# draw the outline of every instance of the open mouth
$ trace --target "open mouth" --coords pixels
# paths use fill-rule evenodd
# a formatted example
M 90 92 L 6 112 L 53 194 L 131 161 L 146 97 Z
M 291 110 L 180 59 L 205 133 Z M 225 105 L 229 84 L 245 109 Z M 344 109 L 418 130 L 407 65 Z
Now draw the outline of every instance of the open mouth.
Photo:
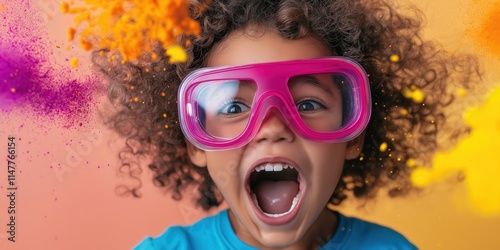
M 275 224 L 280 222 L 284 223 L 292 219 L 298 207 L 301 196 L 301 176 L 298 170 L 290 164 L 282 163 L 265 163 L 255 166 L 249 176 L 248 184 L 250 195 L 254 205 L 258 210 L 259 217 L 270 223 Z

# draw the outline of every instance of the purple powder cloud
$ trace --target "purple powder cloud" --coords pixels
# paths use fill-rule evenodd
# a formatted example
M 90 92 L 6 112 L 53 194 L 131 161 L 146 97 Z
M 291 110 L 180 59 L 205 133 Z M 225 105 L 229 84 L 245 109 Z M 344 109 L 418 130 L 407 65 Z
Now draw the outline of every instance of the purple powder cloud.
M 69 64 L 63 67 L 54 67 L 52 56 L 51 45 L 46 32 L 40 9 L 26 1 L 15 0 L 4 5 L 4 10 L 0 12 L 0 111 L 6 113 L 20 109 L 26 110 L 37 116 L 54 121 L 62 121 L 66 125 L 73 125 L 91 112 L 95 105 L 94 95 L 98 89 L 96 77 L 88 76 L 83 79 L 76 79 L 71 72 Z M 61 25 L 61 29 L 66 28 Z

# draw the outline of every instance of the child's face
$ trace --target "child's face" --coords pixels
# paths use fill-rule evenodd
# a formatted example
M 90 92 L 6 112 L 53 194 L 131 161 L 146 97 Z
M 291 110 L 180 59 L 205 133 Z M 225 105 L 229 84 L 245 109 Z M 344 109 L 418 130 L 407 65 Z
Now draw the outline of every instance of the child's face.
M 309 141 L 297 136 L 286 124 L 279 113 L 270 110 L 254 139 L 244 147 L 232 150 L 205 152 L 191 148 L 190 153 L 191 161 L 200 166 L 207 166 L 211 176 L 222 193 L 230 209 L 230 219 L 236 234 L 245 242 L 258 247 L 267 246 L 288 246 L 301 240 L 309 229 L 318 223 L 317 218 L 324 209 L 339 180 L 345 159 L 357 157 L 359 145 L 351 142 L 326 144 Z M 287 40 L 271 32 L 248 35 L 250 33 L 234 32 L 218 45 L 211 53 L 207 61 L 207 66 L 225 66 L 267 62 L 317 58 L 331 55 L 320 42 L 311 37 L 294 40 Z M 266 166 L 274 168 L 287 165 L 294 167 L 278 172 L 264 172 L 251 174 L 257 166 Z M 290 213 L 278 217 L 266 216 L 261 209 L 271 214 Z M 262 207 L 256 205 L 251 193 L 255 194 Z M 297 205 L 293 208 L 292 202 L 294 197 L 298 197 Z M 256 180 L 261 180 L 259 184 L 255 184 Z

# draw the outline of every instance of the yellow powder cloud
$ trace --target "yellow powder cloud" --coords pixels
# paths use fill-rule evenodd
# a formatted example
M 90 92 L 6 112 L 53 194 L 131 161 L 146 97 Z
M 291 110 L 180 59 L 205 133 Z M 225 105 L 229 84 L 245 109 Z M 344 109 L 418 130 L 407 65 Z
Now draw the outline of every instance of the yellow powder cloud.
M 432 162 L 432 169 L 417 168 L 412 175 L 412 180 L 415 185 L 421 187 L 425 186 L 431 183 L 445 178 L 451 174 L 460 171 L 464 173 L 465 177 L 464 181 L 468 191 L 468 196 L 473 206 L 478 211 L 487 215 L 500 214 L 500 130 L 500 87 L 497 87 L 490 95 L 486 101 L 480 106 L 468 109 L 464 114 L 464 120 L 471 129 L 470 134 L 461 140 L 452 150 L 445 152 L 440 152 L 435 155 Z

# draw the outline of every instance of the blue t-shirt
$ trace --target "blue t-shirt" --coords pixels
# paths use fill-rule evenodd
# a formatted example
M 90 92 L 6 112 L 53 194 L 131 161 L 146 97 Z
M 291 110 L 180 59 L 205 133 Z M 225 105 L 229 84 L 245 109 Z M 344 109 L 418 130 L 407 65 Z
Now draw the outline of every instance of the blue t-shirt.
M 232 228 L 227 210 L 223 210 L 216 215 L 205 218 L 190 226 L 174 226 L 167 229 L 163 234 L 156 238 L 147 237 L 133 249 L 135 250 L 170 249 L 178 250 L 183 249 L 225 249 L 254 250 L 258 249 L 245 243 L 238 238 Z M 334 237 L 321 248 L 323 250 L 358 249 L 373 249 L 394 250 L 398 249 L 409 250 L 417 249 L 414 245 L 409 242 L 404 236 L 389 228 L 355 218 L 347 217 L 338 212 L 339 223 Z

